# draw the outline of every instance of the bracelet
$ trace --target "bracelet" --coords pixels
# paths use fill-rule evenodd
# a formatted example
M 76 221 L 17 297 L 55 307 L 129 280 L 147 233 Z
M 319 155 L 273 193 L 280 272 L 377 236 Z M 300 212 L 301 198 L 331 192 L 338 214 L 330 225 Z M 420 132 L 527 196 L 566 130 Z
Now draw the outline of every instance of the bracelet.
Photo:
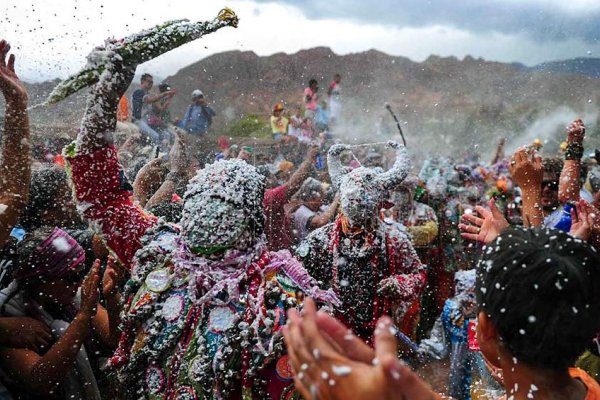
M 583 155 L 584 149 L 582 144 L 578 142 L 571 142 L 573 143 L 568 143 L 565 152 L 565 160 L 579 160 L 581 159 Z

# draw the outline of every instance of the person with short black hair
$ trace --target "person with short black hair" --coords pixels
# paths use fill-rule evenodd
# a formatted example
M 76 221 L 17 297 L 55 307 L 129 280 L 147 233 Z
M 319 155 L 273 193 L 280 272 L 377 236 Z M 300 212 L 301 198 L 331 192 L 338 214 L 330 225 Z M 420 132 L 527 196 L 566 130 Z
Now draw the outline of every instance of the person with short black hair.
M 502 381 L 508 397 L 516 400 L 535 399 L 569 399 L 588 400 L 600 398 L 600 385 L 582 370 L 570 368 L 600 328 L 600 258 L 595 249 L 585 242 L 554 229 L 532 229 L 509 226 L 486 250 L 479 265 L 476 292 L 479 307 L 477 341 L 493 372 Z M 330 316 L 316 312 L 313 301 L 306 300 L 302 318 L 297 311 L 289 311 L 289 323 L 284 332 L 292 366 L 296 372 L 295 384 L 305 397 L 336 399 L 385 399 L 408 398 L 413 400 L 441 398 L 405 364 L 397 359 L 396 329 L 388 317 L 382 317 L 375 330 L 375 351 L 349 333 L 346 328 Z M 335 378 L 334 385 L 326 384 L 320 377 L 324 374 Z
M 305 109 L 305 113 L 304 117 L 312 120 L 315 115 L 319 101 L 318 89 L 319 89 L 317 80 L 313 78 L 309 80 L 308 85 L 304 90 L 304 94 L 303 101 Z
M 334 201 L 325 208 L 323 202 L 327 189 L 329 185 L 323 183 L 309 176 L 304 182 L 292 199 L 295 204 L 290 211 L 291 211 L 293 222 L 293 235 L 295 238 L 295 244 L 301 243 L 309 233 L 331 222 L 336 216 L 339 204 L 339 195 L 335 197 Z
M 30 194 L 28 202 L 19 221 L 21 225 L 27 232 L 43 226 L 78 227 L 82 227 L 82 221 L 76 210 L 74 202 L 72 200 L 72 193 L 67 182 L 67 175 L 64 168 L 54 165 L 48 165 L 40 169 L 33 171 L 29 189 Z
M 158 144 L 160 141 L 160 134 L 157 132 L 149 125 L 146 117 L 150 112 L 152 104 L 157 102 L 166 97 L 175 95 L 175 91 L 171 90 L 166 91 L 154 96 L 149 94 L 153 84 L 153 76 L 145 72 L 141 77 L 140 84 L 141 87 L 133 92 L 131 99 L 132 109 L 132 122 L 137 125 L 141 132 L 150 138 L 154 144 Z
M 506 229 L 485 252 L 478 269 L 478 289 L 476 293 L 480 307 L 479 321 L 480 327 L 478 339 L 482 350 L 492 364 L 503 367 L 505 379 L 512 368 L 538 370 L 539 375 L 561 377 L 565 385 L 570 385 L 566 370 L 584 350 L 592 338 L 600 329 L 600 258 L 595 249 L 582 241 L 571 237 L 562 231 L 551 229 L 525 229 L 517 227 Z

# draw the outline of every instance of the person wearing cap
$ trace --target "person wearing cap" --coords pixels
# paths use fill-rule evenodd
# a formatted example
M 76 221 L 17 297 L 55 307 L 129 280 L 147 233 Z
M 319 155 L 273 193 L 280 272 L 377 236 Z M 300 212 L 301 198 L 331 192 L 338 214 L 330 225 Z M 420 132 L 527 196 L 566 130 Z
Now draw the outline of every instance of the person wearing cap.
M 202 155 L 202 138 L 206 133 L 212 124 L 213 118 L 217 113 L 209 106 L 202 91 L 197 89 L 192 92 L 191 97 L 192 101 L 179 125 L 182 128 L 188 133 L 186 140 L 190 154 L 194 157 L 200 159 Z
M 289 121 L 283 114 L 284 108 L 282 103 L 278 103 L 274 106 L 272 115 L 270 120 L 273 138 L 278 141 L 288 134 L 287 133 Z

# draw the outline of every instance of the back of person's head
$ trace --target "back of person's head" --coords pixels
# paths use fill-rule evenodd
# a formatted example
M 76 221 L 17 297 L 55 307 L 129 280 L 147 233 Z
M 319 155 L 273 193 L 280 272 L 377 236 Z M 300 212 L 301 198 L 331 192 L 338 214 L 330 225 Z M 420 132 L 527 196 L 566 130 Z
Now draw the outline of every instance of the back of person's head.
M 317 80 L 313 78 L 311 79 L 310 79 L 308 83 L 310 88 L 312 86 L 318 84 Z
M 314 198 L 317 196 L 322 196 L 324 191 L 324 187 L 323 183 L 314 178 L 310 177 L 304 181 L 298 192 L 293 196 L 299 200 L 306 201 Z
M 65 188 L 67 188 L 67 178 L 66 171 L 61 167 L 53 165 L 49 165 L 32 172 L 29 190 L 29 201 L 25 208 L 21 217 L 20 222 L 24 229 L 28 231 L 36 228 L 41 225 L 41 217 L 42 213 L 56 208 L 62 205 L 61 199 L 64 195 Z
M 565 369 L 582 353 L 600 328 L 600 258 L 593 247 L 560 231 L 552 229 L 529 229 L 514 227 L 504 231 L 492 245 L 488 246 L 478 268 L 477 289 L 478 303 L 481 309 L 493 323 L 504 346 L 518 361 L 535 368 L 556 370 Z
M 559 176 L 562 170 L 563 166 L 563 162 L 562 158 L 558 157 L 544 157 L 542 160 L 543 169 L 544 173 L 547 173 Z

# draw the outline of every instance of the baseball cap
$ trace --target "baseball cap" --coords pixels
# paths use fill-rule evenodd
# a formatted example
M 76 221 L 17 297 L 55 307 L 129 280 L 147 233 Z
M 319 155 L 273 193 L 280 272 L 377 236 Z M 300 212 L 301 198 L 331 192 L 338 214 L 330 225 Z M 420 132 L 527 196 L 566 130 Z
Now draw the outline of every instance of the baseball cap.
M 197 89 L 193 91 L 191 95 L 193 97 L 191 98 L 203 97 L 203 92 L 201 90 Z

